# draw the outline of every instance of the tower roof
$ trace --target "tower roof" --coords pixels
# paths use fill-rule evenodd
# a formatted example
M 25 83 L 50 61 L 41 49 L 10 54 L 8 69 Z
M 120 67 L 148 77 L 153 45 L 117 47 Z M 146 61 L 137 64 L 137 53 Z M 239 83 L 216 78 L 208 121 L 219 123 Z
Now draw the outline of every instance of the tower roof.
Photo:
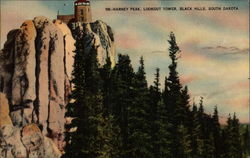
M 89 2 L 89 0 L 79 0 L 75 1 L 75 3 L 84 2 Z

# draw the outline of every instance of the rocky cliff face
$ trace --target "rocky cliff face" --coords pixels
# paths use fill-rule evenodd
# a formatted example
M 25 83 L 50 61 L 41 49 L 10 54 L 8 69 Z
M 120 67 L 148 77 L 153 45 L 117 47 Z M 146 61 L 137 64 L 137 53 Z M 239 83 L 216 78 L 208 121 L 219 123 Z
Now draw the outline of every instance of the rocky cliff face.
M 81 22 L 71 24 L 72 32 L 79 27 L 82 31 L 83 30 L 86 34 L 84 41 L 85 46 L 84 47 L 86 52 L 89 52 L 90 49 L 94 46 L 94 47 L 97 52 L 97 56 L 100 66 L 103 66 L 106 62 L 107 57 L 109 57 L 111 61 L 112 65 L 112 67 L 115 66 L 116 60 L 115 61 L 116 55 L 115 50 L 114 35 L 111 27 L 109 26 L 105 23 L 99 20 L 95 21 L 97 22 L 89 23 L 79 23 Z
M 0 157 L 3 158 L 28 158 L 26 157 L 33 158 L 58 158 L 62 155 L 55 143 L 49 138 L 43 135 L 41 131 L 38 127 L 37 124 L 28 124 L 24 126 L 21 128 L 18 126 L 14 126 L 9 115 L 9 108 L 8 101 L 6 97 L 3 93 L 0 93 L 0 120 L 1 118 L 0 125 Z
M 1 153 L 7 153 L 7 158 L 16 157 L 46 157 L 46 146 L 54 144 L 61 150 L 63 146 L 63 136 L 65 120 L 64 117 L 65 109 L 71 89 L 70 80 L 73 60 L 74 40 L 68 27 L 59 21 L 52 21 L 44 17 L 37 17 L 33 20 L 25 21 L 22 25 L 20 29 L 13 30 L 9 32 L 7 40 L 0 54 L 0 91 L 4 93 L 8 101 L 0 104 L 0 109 L 4 109 L 8 106 L 9 110 L 2 110 L 5 115 L 0 114 L 2 116 L 4 116 L 5 124 L 0 124 L 1 129 L 0 133 L 5 133 L 8 125 L 8 131 L 5 135 L 1 135 L 1 142 L 6 142 L 10 148 L 6 148 L 6 144 L 4 145 L 0 144 L 0 150 L 8 150 Z M 60 153 L 55 152 L 56 156 L 50 153 L 51 157 L 59 157 Z M 9 139 L 15 139 L 19 141 L 9 141 Z M 1 155 L 0 151 L 1 157 L 6 157 L 6 155 Z M 48 149 L 54 149 L 54 146 Z
M 0 52 L 0 158 L 55 158 L 60 157 L 63 149 L 63 136 L 65 121 L 64 115 L 65 113 L 65 107 L 69 101 L 69 96 L 71 92 L 71 86 L 70 81 L 73 68 L 73 55 L 75 41 L 67 25 L 58 20 L 52 21 L 44 17 L 37 17 L 32 20 L 25 21 L 19 29 L 11 30 L 8 34 L 7 40 L 3 48 Z M 83 42 L 85 45 L 85 51 L 89 51 L 91 47 L 95 46 L 98 55 L 98 59 L 101 67 L 106 61 L 107 56 L 109 56 L 114 67 L 115 61 L 115 50 L 113 33 L 110 27 L 101 21 L 97 21 L 89 24 L 75 23 L 75 26 L 79 26 L 86 31 L 87 35 Z

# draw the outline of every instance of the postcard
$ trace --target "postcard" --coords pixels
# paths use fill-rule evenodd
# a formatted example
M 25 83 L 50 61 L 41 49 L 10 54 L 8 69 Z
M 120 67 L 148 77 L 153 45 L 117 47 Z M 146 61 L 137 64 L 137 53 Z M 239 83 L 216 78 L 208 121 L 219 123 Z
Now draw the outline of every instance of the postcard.
M 36 0 L 1 0 L 0 13 L 0 121 L 0 158 L 185 158 L 250 158 L 250 128 L 249 79 L 249 0 L 243 0 L 135 0 L 54 0 L 50 1 Z

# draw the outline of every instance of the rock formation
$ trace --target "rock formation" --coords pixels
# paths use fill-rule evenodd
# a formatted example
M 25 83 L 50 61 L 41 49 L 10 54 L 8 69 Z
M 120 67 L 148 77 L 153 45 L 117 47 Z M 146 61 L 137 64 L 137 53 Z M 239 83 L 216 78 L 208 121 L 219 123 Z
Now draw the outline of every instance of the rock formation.
M 114 35 L 111 27 L 109 26 L 105 23 L 100 20 L 95 21 L 97 22 L 89 23 L 83 23 L 79 22 L 70 24 L 71 26 L 72 32 L 79 27 L 82 31 L 83 30 L 86 34 L 84 41 L 85 46 L 84 47 L 86 52 L 90 52 L 89 51 L 93 46 L 95 47 L 97 52 L 97 56 L 100 66 L 103 66 L 106 62 L 107 57 L 109 57 L 111 61 L 112 65 L 112 67 L 115 66 L 116 60 L 115 46 L 114 39 Z
M 61 155 L 61 153 L 51 139 L 43 135 L 41 131 L 36 124 L 28 124 L 22 127 L 22 128 L 17 126 L 13 126 L 11 119 L 7 112 L 9 111 L 9 106 L 8 101 L 4 94 L 0 92 L 0 114 L 1 118 L 0 131 L 0 157 L 3 158 L 24 158 L 28 157 L 33 158 L 59 158 Z
M 74 53 L 75 46 L 74 45 L 75 41 L 71 33 L 74 29 L 70 30 L 67 25 L 58 20 L 52 21 L 45 17 L 36 17 L 32 20 L 28 20 L 23 23 L 19 29 L 11 30 L 8 34 L 4 47 L 0 52 L 0 158 L 56 158 L 61 156 L 61 151 L 63 151 L 64 139 L 63 135 L 65 122 L 64 113 L 65 115 L 65 107 L 69 101 L 69 96 L 71 92 L 71 86 L 70 82 L 73 69 Z M 89 51 L 91 47 L 95 46 L 97 53 L 99 62 L 101 67 L 106 62 L 106 58 L 110 57 L 113 67 L 115 64 L 115 50 L 113 33 L 111 28 L 102 21 L 97 21 L 93 23 L 74 23 L 75 27 L 79 26 L 85 31 L 87 35 L 84 40 L 85 47 L 85 51 Z
M 9 141 L 9 146 L 16 147 L 22 157 L 46 157 L 46 150 L 45 146 L 53 145 L 52 140 L 61 151 L 63 147 L 63 136 L 65 121 L 64 117 L 65 109 L 71 89 L 70 81 L 72 69 L 74 44 L 74 40 L 68 27 L 59 21 L 52 21 L 44 17 L 37 17 L 32 20 L 25 21 L 22 25 L 20 29 L 13 30 L 8 33 L 7 40 L 0 54 L 0 91 L 6 94 L 8 102 L 1 100 L 0 107 L 0 127 L 5 130 L 0 131 L 1 133 L 5 132 L 7 124 L 10 132 L 6 137 L 19 140 L 18 146 L 13 142 Z M 11 152 L 7 157 L 18 157 L 16 153 Z M 55 147 L 49 147 L 52 152 Z M 0 149 L 4 148 L 0 143 Z M 0 137 L 7 141 L 5 137 Z M 54 155 L 49 157 L 59 157 Z M 9 113 L 6 109 L 10 109 Z

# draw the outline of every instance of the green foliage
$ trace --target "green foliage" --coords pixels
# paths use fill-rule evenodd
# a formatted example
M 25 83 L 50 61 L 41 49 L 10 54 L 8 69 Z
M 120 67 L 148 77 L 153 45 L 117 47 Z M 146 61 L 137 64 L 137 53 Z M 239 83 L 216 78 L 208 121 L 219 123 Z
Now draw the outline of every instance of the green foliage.
M 97 60 L 96 48 L 92 48 L 91 51 L 85 52 L 85 33 L 77 29 L 74 32 L 76 40 L 76 46 L 73 77 L 72 82 L 74 87 L 71 97 L 71 101 L 67 106 L 66 116 L 73 119 L 71 123 L 66 125 L 65 142 L 66 140 L 65 153 L 62 158 L 167 158 L 247 158 L 250 153 L 249 130 L 247 125 L 241 135 L 239 121 L 234 113 L 233 119 L 230 115 L 225 128 L 220 125 L 217 107 L 214 108 L 214 112 L 211 116 L 205 113 L 203 98 L 200 99 L 199 108 L 194 102 L 191 110 L 190 105 L 190 98 L 187 86 L 181 84 L 177 70 L 177 61 L 179 57 L 180 50 L 176 42 L 175 35 L 171 32 L 168 40 L 169 48 L 169 56 L 171 60 L 169 67 L 169 74 L 165 79 L 165 83 L 163 92 L 161 91 L 160 78 L 160 71 L 157 67 L 153 84 L 149 88 L 147 83 L 143 56 L 140 59 L 140 66 L 135 73 L 133 69 L 128 55 L 118 55 L 118 61 L 114 68 L 111 67 L 111 62 L 109 57 L 107 57 L 105 66 L 100 67 Z
M 132 157 L 143 157 L 148 158 L 152 157 L 150 140 L 151 140 L 150 132 L 149 119 L 148 121 L 150 107 L 149 109 L 148 98 L 149 92 L 147 86 L 146 75 L 145 77 L 144 62 L 143 57 L 141 57 L 140 61 L 140 65 L 134 77 L 132 90 L 130 90 L 134 93 L 132 94 L 134 98 L 132 103 L 128 108 L 129 117 L 128 118 L 128 129 L 129 133 L 128 136 L 129 156 Z
M 74 77 L 72 81 L 74 88 L 71 98 L 73 103 L 70 103 L 67 107 L 66 117 L 70 117 L 73 118 L 72 123 L 66 126 L 66 142 L 65 153 L 62 157 L 73 158 L 83 157 L 94 158 L 100 158 L 109 157 L 112 155 L 117 154 L 115 143 L 113 141 L 116 129 L 112 124 L 112 116 L 105 117 L 103 113 L 103 98 L 102 87 L 103 83 L 101 79 L 100 74 L 98 67 L 98 63 L 97 59 L 96 48 L 91 48 L 91 52 L 84 52 L 84 38 L 85 34 L 79 28 L 77 31 L 75 58 L 73 76 Z
M 160 83 L 159 68 L 157 68 L 156 71 L 154 85 L 149 88 L 150 93 L 149 97 L 151 98 L 149 103 L 151 108 L 150 116 L 151 124 L 150 122 L 151 134 L 151 142 L 153 146 L 152 150 L 153 156 L 154 157 L 162 158 L 171 156 L 170 155 L 170 136 L 168 130 L 169 127 L 171 126 L 168 121 L 167 113 L 166 108 L 164 104 L 162 99 L 162 95 L 160 89 Z
M 112 75 L 111 79 L 112 83 L 111 87 L 111 104 L 112 112 L 117 123 L 121 130 L 120 136 L 121 138 L 121 152 L 120 150 L 121 157 L 126 157 L 130 154 L 129 139 L 128 140 L 129 134 L 129 111 L 130 105 L 133 105 L 133 87 L 134 73 L 129 56 L 125 55 L 119 55 L 118 58 L 118 62 L 112 71 Z
M 213 141 L 214 151 L 213 156 L 215 157 L 219 157 L 221 153 L 221 129 L 220 131 L 221 127 L 220 126 L 218 113 L 217 106 L 214 108 L 214 112 L 212 118 L 212 127 Z
M 242 135 L 242 143 L 243 149 L 244 157 L 250 156 L 250 133 L 248 124 L 245 128 L 245 130 Z
M 232 119 L 230 115 L 229 116 L 227 121 L 227 125 L 225 129 L 225 135 L 226 139 L 225 141 L 226 147 L 226 151 L 225 149 L 224 155 L 230 158 L 242 158 L 242 150 L 240 138 L 239 127 L 239 120 L 237 119 L 235 114 L 234 114 Z
M 185 85 L 184 89 L 179 80 L 179 76 L 177 70 L 177 66 L 178 54 L 181 52 L 176 42 L 175 36 L 171 31 L 168 42 L 170 46 L 169 49 L 169 56 L 171 60 L 171 64 L 169 66 L 169 75 L 165 79 L 165 86 L 163 94 L 163 99 L 167 112 L 166 111 L 168 118 L 167 122 L 171 125 L 168 129 L 170 136 L 170 157 L 186 157 L 190 156 L 191 151 L 191 136 L 189 133 L 190 129 L 188 128 L 188 124 L 187 119 L 188 121 L 189 105 L 189 99 L 188 90 Z

